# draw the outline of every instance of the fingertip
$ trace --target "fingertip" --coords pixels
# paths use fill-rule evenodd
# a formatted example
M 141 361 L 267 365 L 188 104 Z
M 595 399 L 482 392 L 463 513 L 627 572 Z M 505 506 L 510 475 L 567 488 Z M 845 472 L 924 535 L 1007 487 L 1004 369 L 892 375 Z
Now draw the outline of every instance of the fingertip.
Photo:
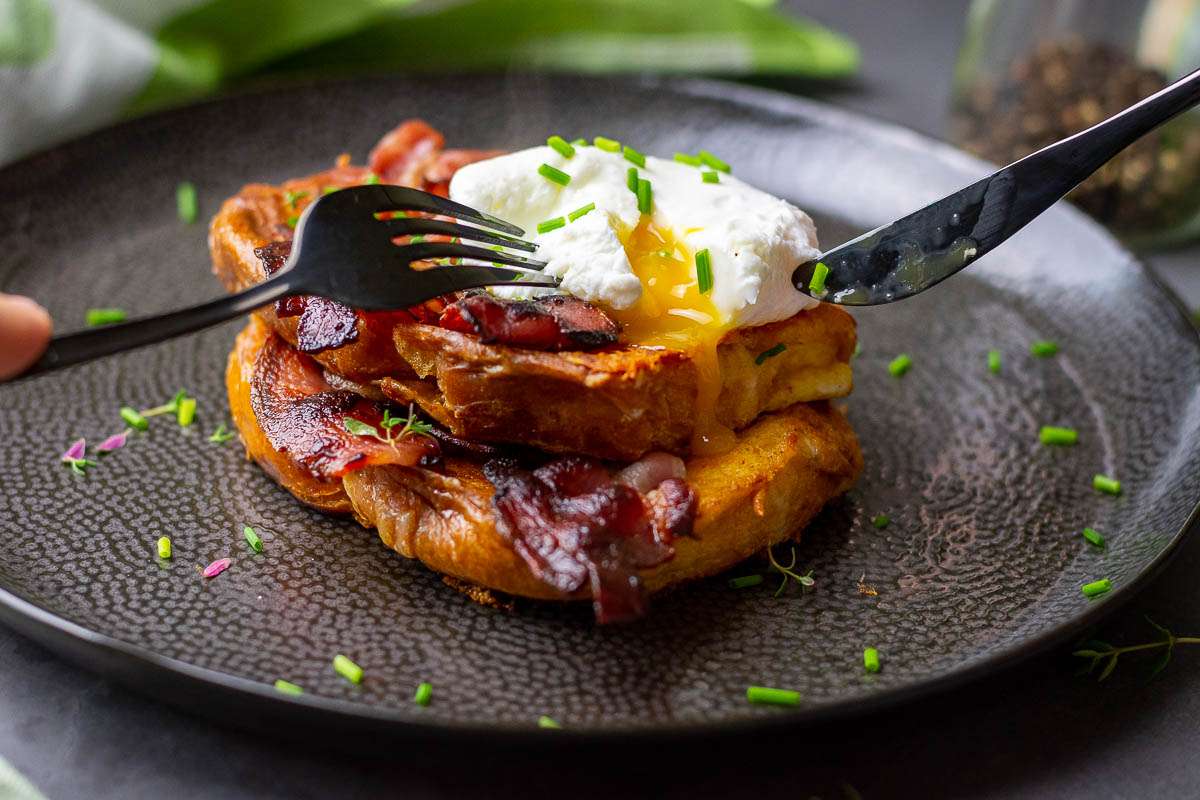
M 29 298 L 0 294 L 0 381 L 16 376 L 32 365 L 45 350 L 53 329 L 52 320 L 47 310 Z

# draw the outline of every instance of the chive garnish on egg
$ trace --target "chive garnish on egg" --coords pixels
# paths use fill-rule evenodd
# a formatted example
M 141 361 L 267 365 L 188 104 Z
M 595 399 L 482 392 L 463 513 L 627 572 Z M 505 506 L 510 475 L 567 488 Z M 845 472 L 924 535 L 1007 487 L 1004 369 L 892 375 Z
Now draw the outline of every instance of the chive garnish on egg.
M 637 167 L 629 167 L 627 170 L 627 186 L 635 195 L 637 192 L 637 188 L 639 180 L 639 173 Z
M 713 277 L 710 252 L 707 248 L 696 252 L 695 259 L 698 289 L 701 294 L 706 294 L 711 291 L 713 284 Z
M 580 137 L 571 141 L 570 144 L 575 147 L 587 146 L 587 142 L 585 138 Z
M 673 157 L 674 161 L 692 166 L 698 167 L 702 165 L 701 159 L 697 156 L 686 154 L 687 153 L 676 152 Z
M 637 186 L 637 203 L 639 211 L 643 214 L 650 214 L 652 210 L 652 186 L 649 180 L 639 178 Z
M 782 353 L 788 348 L 783 343 L 779 343 L 759 353 L 755 359 L 755 364 L 760 367 L 765 361 Z
M 713 184 L 719 183 L 719 173 L 715 171 L 702 171 L 701 176 L 703 182 Z
M 644 168 L 646 165 L 646 160 L 644 154 L 629 146 L 625 145 L 622 150 L 625 159 L 638 166 Z
M 567 215 L 568 221 L 573 222 L 595 209 L 595 203 L 593 202 L 572 211 Z
M 607 152 L 620 152 L 621 146 L 619 141 L 600 136 L 596 136 L 593 140 L 594 145 L 598 148 Z
M 697 155 L 703 164 L 710 167 L 715 170 L 728 173 L 732 171 L 729 164 L 719 158 L 710 152 L 705 150 L 700 150 Z
M 562 216 L 546 220 L 537 224 L 537 231 L 540 235 L 562 227 L 566 226 L 566 219 Z
M 572 158 L 575 154 L 575 150 L 573 146 L 560 136 L 556 135 L 552 135 L 546 141 L 547 145 L 566 158 Z
M 538 173 L 549 180 L 562 186 L 568 185 L 571 180 L 571 176 L 564 172 L 550 165 L 543 163 L 538 168 Z

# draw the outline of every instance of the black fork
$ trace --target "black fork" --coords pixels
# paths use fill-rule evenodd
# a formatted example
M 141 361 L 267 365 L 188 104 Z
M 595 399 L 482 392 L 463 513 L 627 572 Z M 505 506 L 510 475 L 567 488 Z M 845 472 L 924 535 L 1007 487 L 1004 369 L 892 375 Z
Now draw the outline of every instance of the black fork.
M 368 185 L 342 189 L 320 197 L 305 210 L 297 223 L 292 250 L 284 268 L 264 282 L 239 293 L 193 307 L 102 328 L 54 337 L 42 358 L 21 377 L 35 375 L 207 328 L 289 295 L 302 294 L 322 296 L 362 310 L 402 309 L 451 292 L 492 285 L 558 286 L 558 280 L 538 273 L 546 264 L 508 251 L 534 252 L 536 245 L 518 238 L 525 232 L 512 224 L 441 197 L 411 188 L 387 185 Z M 454 237 L 454 242 L 392 242 L 397 237 L 421 237 L 430 234 Z M 454 259 L 461 263 L 415 269 L 412 263 Z M 404 216 L 411 211 L 456 218 L 457 222 L 422 216 Z M 378 217 L 395 211 L 401 214 L 387 220 Z M 484 247 L 462 243 L 469 241 L 492 246 Z M 469 262 L 488 262 L 491 266 Z

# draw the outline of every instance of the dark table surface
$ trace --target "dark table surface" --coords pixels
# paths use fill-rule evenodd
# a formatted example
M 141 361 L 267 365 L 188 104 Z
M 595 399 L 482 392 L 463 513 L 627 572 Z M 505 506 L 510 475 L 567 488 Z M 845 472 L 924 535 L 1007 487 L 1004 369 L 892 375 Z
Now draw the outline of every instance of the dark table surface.
M 1200 714 L 1200 651 L 1183 648 L 1163 673 L 1148 682 L 1149 658 L 1128 657 L 1104 684 L 1075 676 L 1073 659 L 1064 651 L 1046 654 L 979 683 L 878 716 L 825 727 L 703 744 L 694 742 L 643 749 L 576 749 L 545 752 L 408 745 L 386 759 L 349 757 L 325 741 L 299 745 L 243 733 L 172 710 L 62 661 L 39 646 L 0 627 L 0 753 L 51 798 L 285 798 L 583 796 L 722 796 L 857 797 L 1200 797 L 1200 759 L 1195 758 Z M 828 89 L 775 80 L 759 82 L 777 89 L 801 91 L 940 137 L 951 70 L 961 36 L 966 0 L 893 0 L 889 3 L 795 0 L 786 4 L 855 37 L 865 52 L 864 74 L 855 85 Z M 1153 637 L 1144 614 L 1182 634 L 1200 634 L 1200 596 L 1193 581 L 1200 572 L 1200 537 L 1192 536 L 1166 571 L 1145 592 L 1102 624 L 1103 637 L 1122 644 Z M 1193 306 L 1200 304 L 1200 247 L 1148 259 L 1155 269 Z

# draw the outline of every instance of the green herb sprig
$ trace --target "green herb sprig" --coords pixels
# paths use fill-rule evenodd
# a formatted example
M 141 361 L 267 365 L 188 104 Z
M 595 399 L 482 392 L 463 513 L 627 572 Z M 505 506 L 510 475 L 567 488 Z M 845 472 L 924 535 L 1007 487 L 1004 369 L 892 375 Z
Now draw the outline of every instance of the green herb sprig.
M 810 588 L 815 585 L 815 581 L 812 577 L 812 570 L 803 575 L 795 571 L 797 555 L 794 545 L 791 551 L 791 560 L 787 566 L 782 565 L 774 556 L 771 546 L 767 546 L 767 556 L 771 569 L 781 574 L 782 579 L 774 595 L 776 597 L 780 596 L 786 586 L 789 579 L 793 580 L 804 589 Z
M 1081 670 L 1081 674 L 1091 674 L 1100 668 L 1097 680 L 1102 682 L 1114 671 L 1121 655 L 1134 652 L 1158 650 L 1162 651 L 1154 663 L 1149 677 L 1153 677 L 1163 670 L 1169 662 L 1177 645 L 1200 645 L 1200 637 L 1182 637 L 1174 635 L 1170 630 L 1146 617 L 1146 621 L 1162 636 L 1158 640 L 1142 644 L 1118 647 L 1101 640 L 1092 640 L 1084 643 L 1082 648 L 1073 652 L 1073 656 L 1087 660 L 1085 667 Z
M 416 414 L 414 406 L 410 404 L 407 417 L 393 416 L 389 409 L 385 411 L 379 426 L 385 432 L 381 435 L 375 426 L 352 417 L 343 417 L 343 424 L 347 431 L 354 435 L 374 438 L 394 448 L 404 436 L 415 435 L 432 436 L 433 425 L 420 419 Z

